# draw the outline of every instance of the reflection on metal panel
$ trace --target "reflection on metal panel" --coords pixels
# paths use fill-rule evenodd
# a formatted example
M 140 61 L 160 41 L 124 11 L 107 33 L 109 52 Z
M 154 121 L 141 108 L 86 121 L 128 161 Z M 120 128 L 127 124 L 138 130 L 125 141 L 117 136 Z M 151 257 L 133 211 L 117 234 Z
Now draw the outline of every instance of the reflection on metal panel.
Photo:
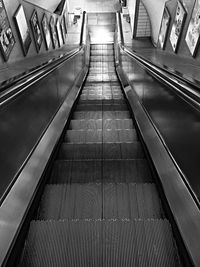
M 46 78 L 31 86 L 28 90 L 6 106 L 0 109 L 0 148 L 1 146 L 0 155 L 0 171 L 1 175 L 0 184 L 0 195 L 1 197 L 18 172 L 23 163 L 26 159 L 36 143 L 62 103 L 69 90 L 72 86 L 77 75 L 82 69 L 84 64 L 83 59 L 83 54 L 80 53 L 68 61 L 60 68 L 51 74 Z
M 200 131 L 200 113 L 187 103 L 170 89 L 152 78 L 144 69 L 131 59 L 123 54 L 121 57 L 121 62 L 124 72 L 127 74 L 139 97 L 141 102 L 144 106 L 153 121 L 165 140 L 166 144 L 188 181 L 192 189 L 197 197 L 200 198 L 200 189 L 199 174 L 200 170 L 199 166 L 200 150 L 199 151 L 200 143 L 199 133 Z

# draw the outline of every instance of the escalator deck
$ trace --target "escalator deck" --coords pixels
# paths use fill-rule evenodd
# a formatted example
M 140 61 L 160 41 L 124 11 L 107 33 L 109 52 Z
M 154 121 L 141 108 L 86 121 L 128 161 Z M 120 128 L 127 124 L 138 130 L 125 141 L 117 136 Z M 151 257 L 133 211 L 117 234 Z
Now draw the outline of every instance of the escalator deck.
M 91 45 L 91 57 L 89 73 L 67 131 L 56 160 L 53 166 L 49 181 L 45 188 L 36 219 L 31 222 L 29 231 L 21 259 L 20 266 L 74 266 L 114 266 L 160 266 L 180 266 L 179 258 L 169 222 L 165 217 L 158 194 L 149 169 L 142 146 L 138 139 L 137 133 L 115 71 L 114 60 L 114 48 L 112 43 L 111 44 Z

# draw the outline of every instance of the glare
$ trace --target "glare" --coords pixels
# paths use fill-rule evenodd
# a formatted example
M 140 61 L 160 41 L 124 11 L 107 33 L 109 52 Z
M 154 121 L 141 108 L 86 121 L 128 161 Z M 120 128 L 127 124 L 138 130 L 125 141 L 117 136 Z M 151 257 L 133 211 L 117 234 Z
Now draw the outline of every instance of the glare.
M 113 33 L 110 32 L 106 29 L 101 28 L 99 29 L 95 32 L 92 32 L 91 37 L 91 42 L 94 43 L 99 43 L 99 44 L 111 42 L 113 41 Z

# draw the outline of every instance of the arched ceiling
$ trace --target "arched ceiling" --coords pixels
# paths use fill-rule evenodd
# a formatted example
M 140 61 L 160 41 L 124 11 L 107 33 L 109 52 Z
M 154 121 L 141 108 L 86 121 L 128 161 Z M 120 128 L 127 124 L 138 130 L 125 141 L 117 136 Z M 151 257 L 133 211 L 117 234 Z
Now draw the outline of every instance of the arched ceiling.
M 157 44 L 160 27 L 161 22 L 164 8 L 165 4 L 168 0 L 142 0 L 143 3 L 146 9 L 150 19 L 151 23 L 152 35 L 152 39 L 155 45 Z
M 60 4 L 61 0 L 29 0 L 27 1 L 33 3 L 33 4 L 41 7 L 52 12 L 54 12 L 58 6 Z

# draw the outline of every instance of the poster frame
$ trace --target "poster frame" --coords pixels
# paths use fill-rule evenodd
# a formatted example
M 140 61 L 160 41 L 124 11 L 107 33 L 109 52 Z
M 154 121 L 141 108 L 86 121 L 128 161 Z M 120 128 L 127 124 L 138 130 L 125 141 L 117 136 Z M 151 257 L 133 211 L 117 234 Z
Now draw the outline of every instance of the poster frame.
M 30 19 L 30 23 L 32 30 L 33 35 L 35 43 L 36 51 L 39 53 L 41 46 L 43 41 L 42 34 L 39 22 L 37 11 L 34 9 Z
M 171 19 L 170 14 L 166 6 L 165 5 L 163 12 L 163 14 L 160 27 L 158 39 L 158 43 L 157 45 L 159 49 L 160 47 L 163 51 L 165 48 L 166 42 L 168 34 L 170 23 Z M 164 30 L 163 29 L 163 25 L 165 26 Z M 165 25 L 164 24 L 165 22 Z M 165 32 L 162 32 L 163 31 Z
M 0 0 L 0 10 L 2 11 L 0 14 L 0 27 L 1 30 L 0 35 L 0 47 L 1 53 L 3 57 L 4 61 L 8 61 L 10 55 L 14 47 L 16 42 L 14 37 L 13 33 L 8 16 L 3 0 Z M 2 22 L 4 23 L 1 23 Z
M 187 13 L 184 6 L 182 2 L 178 0 L 177 3 L 176 9 L 175 11 L 175 15 L 171 31 L 170 36 L 170 41 L 172 48 L 175 53 L 177 52 L 178 47 L 182 34 L 186 18 L 187 14 Z M 178 14 L 178 10 L 179 6 L 181 11 L 180 14 L 182 13 L 182 17 L 178 17 L 177 12 Z M 178 33 L 178 34 L 176 33 L 177 31 Z M 181 28 L 178 28 L 179 27 Z
M 61 19 L 60 24 L 63 41 L 63 44 L 67 43 L 66 42 L 66 35 L 64 23 L 65 23 L 64 20 L 64 15 Z
M 54 49 L 58 48 L 58 38 L 55 26 L 55 21 L 53 16 L 51 16 L 49 23 L 50 32 L 52 43 L 52 45 Z
M 196 0 L 194 4 L 191 16 L 186 33 L 185 40 L 189 50 L 192 56 L 195 57 L 200 43 L 200 0 Z M 199 18 L 197 25 L 196 29 L 195 26 L 195 19 L 197 19 Z M 193 40 L 190 39 L 193 38 Z M 193 42 L 194 44 L 194 45 L 192 44 Z M 193 35 L 195 35 L 196 33 L 196 36 Z M 195 31 L 195 34 L 194 33 Z
M 57 34 L 59 47 L 61 47 L 63 44 L 63 39 L 62 35 L 60 22 L 58 18 L 56 20 L 56 26 L 55 24 Z
M 46 14 L 47 13 L 44 13 L 41 21 L 41 26 L 44 38 L 45 46 L 46 46 L 46 50 L 49 50 L 50 49 L 51 41 L 52 43 L 51 38 L 51 37 L 49 25 L 48 18 Z M 46 26 L 46 30 L 45 28 Z
M 32 40 L 29 27 L 28 24 L 23 6 L 20 4 L 17 9 L 15 13 L 14 14 L 13 19 L 16 25 L 16 27 L 19 37 L 21 45 L 24 55 L 25 56 L 26 56 L 29 50 L 30 46 L 32 42 Z M 22 36 L 22 31 L 25 26 L 26 35 L 25 36 L 25 39 L 23 35 Z M 24 23 L 20 24 L 20 21 Z M 23 21 L 20 20 L 23 18 Z

